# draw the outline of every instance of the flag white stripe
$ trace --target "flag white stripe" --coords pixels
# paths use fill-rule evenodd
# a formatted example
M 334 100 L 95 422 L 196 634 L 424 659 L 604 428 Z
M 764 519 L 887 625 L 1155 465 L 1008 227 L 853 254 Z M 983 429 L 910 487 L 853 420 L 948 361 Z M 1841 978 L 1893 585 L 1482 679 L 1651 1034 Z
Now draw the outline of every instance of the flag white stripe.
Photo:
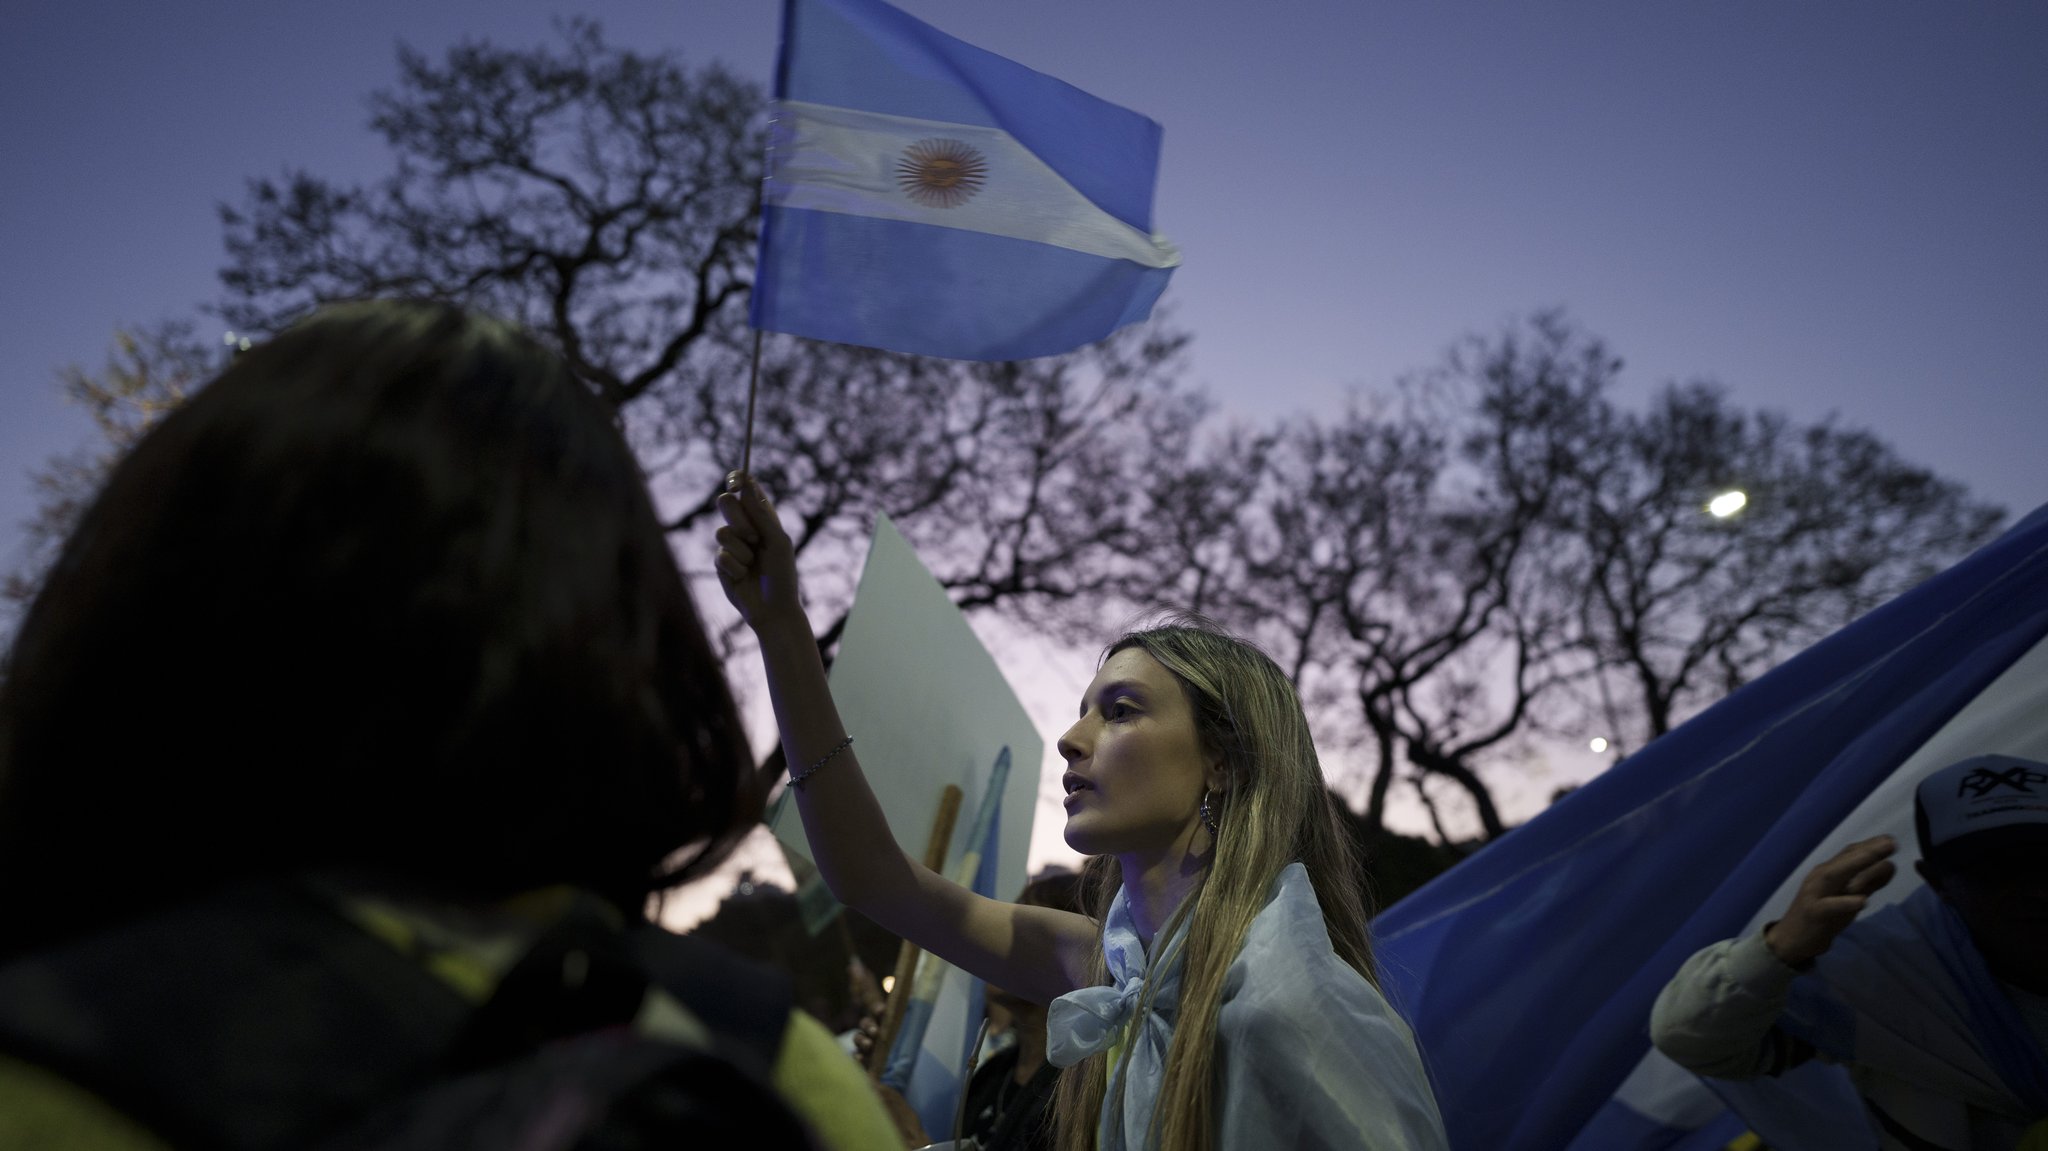
M 1103 211 L 1005 131 L 996 128 L 881 114 L 785 99 L 776 104 L 765 198 L 770 205 L 895 220 L 1010 237 L 1154 268 L 1174 267 L 1180 263 L 1179 251 L 1162 237 L 1150 236 Z M 950 140 L 974 149 L 986 163 L 986 178 L 975 193 L 953 206 L 926 205 L 912 198 L 899 181 L 899 164 L 910 147 L 927 140 Z

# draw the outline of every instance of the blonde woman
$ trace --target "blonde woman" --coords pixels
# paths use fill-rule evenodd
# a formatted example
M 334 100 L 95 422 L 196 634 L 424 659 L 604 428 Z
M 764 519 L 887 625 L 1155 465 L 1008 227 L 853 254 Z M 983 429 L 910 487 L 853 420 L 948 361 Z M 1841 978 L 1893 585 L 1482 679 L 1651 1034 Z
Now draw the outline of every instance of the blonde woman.
M 1061 1148 L 1444 1148 L 1441 1120 L 1410 1031 L 1377 990 L 1353 857 L 1333 815 L 1302 709 L 1288 679 L 1257 649 L 1205 626 L 1170 626 L 1132 633 L 1112 643 L 1057 749 L 1066 761 L 1066 842 L 1088 856 L 1094 916 L 985 899 L 929 871 L 890 843 L 886 821 L 838 716 L 799 597 L 791 544 L 767 498 L 750 478 L 734 475 L 722 500 L 717 565 L 725 594 L 758 636 L 798 805 L 817 864 L 835 896 L 902 936 L 997 985 L 1049 1005 L 1049 1058 L 1064 1068 L 1055 1112 Z

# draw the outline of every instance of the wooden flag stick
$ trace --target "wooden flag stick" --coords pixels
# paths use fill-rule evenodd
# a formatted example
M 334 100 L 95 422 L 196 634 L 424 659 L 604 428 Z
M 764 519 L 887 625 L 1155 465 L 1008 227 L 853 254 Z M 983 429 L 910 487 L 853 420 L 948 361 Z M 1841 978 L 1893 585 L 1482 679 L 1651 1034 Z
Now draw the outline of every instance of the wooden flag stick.
M 754 424 L 755 411 L 763 333 L 762 329 L 756 329 L 756 339 L 754 343 L 750 376 L 748 403 L 744 436 L 742 461 L 740 471 L 744 474 L 750 474 L 751 443 Z
M 895 969 L 875 1041 L 868 1058 L 868 1069 L 871 1080 L 879 1081 L 912 996 L 912 985 L 920 949 L 908 939 L 901 942 Z M 942 872 L 946 853 L 964 794 L 960 786 L 948 784 L 943 791 L 923 861 L 926 867 L 935 872 Z

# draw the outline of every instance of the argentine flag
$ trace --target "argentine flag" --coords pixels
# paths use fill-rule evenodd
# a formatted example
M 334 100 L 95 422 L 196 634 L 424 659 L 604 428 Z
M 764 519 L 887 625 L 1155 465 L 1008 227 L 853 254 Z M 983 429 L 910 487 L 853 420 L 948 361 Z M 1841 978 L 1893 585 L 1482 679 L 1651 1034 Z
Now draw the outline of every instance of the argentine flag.
M 1783 913 L 1805 872 L 1854 841 L 1885 832 L 1896 838 L 1898 874 L 1863 914 L 1915 891 L 1912 788 L 1933 770 L 1982 752 L 2048 759 L 2048 507 L 1948 570 L 1853 623 L 1720 702 L 1381 914 L 1373 928 L 1390 997 L 1411 1021 L 1432 1073 L 1452 1146 L 1460 1151 L 1707 1151 L 1753 1129 L 1776 1151 L 1836 1151 L 1876 1145 L 1843 1069 L 1816 1062 L 1750 1090 L 1702 1081 L 1651 1049 L 1647 1024 L 1655 997 L 1690 954 L 1712 942 L 1752 932 Z
M 1151 206 L 1162 132 L 1156 122 L 937 31 L 878 0 L 786 0 L 751 321 L 756 328 L 895 351 L 973 360 L 1012 360 L 1068 352 L 1147 316 L 1179 259 L 1176 249 L 1151 232 Z
M 907 1009 L 880 1080 L 902 1093 L 934 1139 L 950 1138 L 966 1081 L 966 1070 L 986 1007 L 983 981 L 927 952 L 920 957 Z M 999 857 L 1002 798 L 1011 774 L 1011 752 L 1005 745 L 997 757 L 973 819 L 947 873 L 956 882 L 988 898 L 1014 899 L 1015 892 L 998 895 L 996 888 L 997 861 Z

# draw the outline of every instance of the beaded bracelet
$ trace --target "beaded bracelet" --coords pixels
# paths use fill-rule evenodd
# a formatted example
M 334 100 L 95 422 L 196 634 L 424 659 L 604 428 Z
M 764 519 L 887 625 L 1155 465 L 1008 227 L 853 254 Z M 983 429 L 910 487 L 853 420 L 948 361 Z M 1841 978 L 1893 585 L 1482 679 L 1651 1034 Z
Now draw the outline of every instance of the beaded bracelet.
M 814 774 L 851 745 L 854 737 L 848 735 L 802 772 L 791 776 L 789 780 L 789 786 L 800 790 L 807 779 Z

